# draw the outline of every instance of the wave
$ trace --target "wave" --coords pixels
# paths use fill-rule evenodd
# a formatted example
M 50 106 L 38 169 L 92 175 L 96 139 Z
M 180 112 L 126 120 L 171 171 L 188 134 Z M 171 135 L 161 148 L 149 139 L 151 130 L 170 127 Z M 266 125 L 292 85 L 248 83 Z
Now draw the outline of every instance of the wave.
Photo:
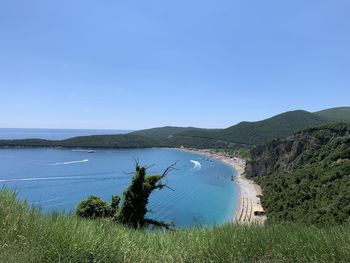
M 0 179 L 0 183 L 22 182 L 29 181 L 39 181 L 62 180 L 79 180 L 83 179 L 88 180 L 113 180 L 118 179 L 122 180 L 124 179 L 128 179 L 131 177 L 113 176 L 115 175 L 107 176 L 88 176 L 84 175 L 86 176 L 64 176 L 56 177 L 40 177 L 22 178 L 4 179 Z
M 29 181 L 33 181 L 50 180 L 59 180 L 80 179 L 87 178 L 83 176 L 75 176 L 73 177 L 42 177 L 26 178 L 22 178 L 10 179 L 0 180 L 1 184 L 3 182 L 12 182 Z
M 201 169 L 202 167 L 200 162 L 194 160 L 190 160 L 190 162 L 194 164 L 194 168 L 193 166 L 192 170 L 196 170 L 197 171 Z
M 55 180 L 72 180 L 89 179 L 87 180 L 96 179 L 104 180 L 109 179 L 117 179 L 119 178 L 114 176 L 108 177 L 102 177 L 104 178 L 99 177 L 95 177 L 79 176 L 71 176 L 73 177 L 65 176 L 62 177 L 43 177 L 25 178 L 7 179 L 0 180 L 0 183 L 16 182 L 27 181 L 36 181 Z
M 84 160 L 73 161 L 61 162 L 49 164 L 45 164 L 48 165 L 52 166 L 61 165 L 66 165 L 80 163 L 84 163 L 89 161 L 88 159 L 84 159 Z

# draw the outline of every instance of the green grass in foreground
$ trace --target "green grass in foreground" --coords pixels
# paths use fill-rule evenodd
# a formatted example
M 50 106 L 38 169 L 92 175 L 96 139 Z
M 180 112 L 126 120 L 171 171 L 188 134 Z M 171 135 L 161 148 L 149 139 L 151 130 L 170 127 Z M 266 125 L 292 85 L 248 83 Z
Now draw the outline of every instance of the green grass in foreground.
M 347 262 L 350 257 L 350 225 L 320 228 L 289 224 L 285 225 L 252 226 L 248 227 L 233 225 L 226 225 L 210 229 L 202 228 L 183 230 L 172 232 L 150 232 L 130 230 L 105 220 L 99 221 L 87 221 L 81 220 L 74 216 L 65 216 L 58 213 L 44 215 L 36 208 L 29 209 L 25 202 L 17 201 L 15 195 L 3 189 L 0 193 L 0 262 Z

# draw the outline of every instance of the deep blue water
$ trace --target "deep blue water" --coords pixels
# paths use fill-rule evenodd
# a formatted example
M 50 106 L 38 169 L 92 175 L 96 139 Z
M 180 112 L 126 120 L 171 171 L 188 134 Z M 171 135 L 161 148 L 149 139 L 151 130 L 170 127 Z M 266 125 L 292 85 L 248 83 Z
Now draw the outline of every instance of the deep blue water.
M 67 212 L 72 212 L 79 201 L 91 195 L 97 195 L 109 202 L 112 194 L 121 194 L 130 182 L 135 164 L 134 158 L 138 158 L 143 165 L 155 165 L 149 169 L 149 173 L 159 173 L 172 163 L 177 162 L 176 169 L 166 177 L 166 182 L 174 191 L 169 189 L 157 190 L 151 197 L 148 207 L 151 211 L 148 217 L 169 222 L 174 221 L 177 227 L 220 224 L 227 221 L 232 217 L 236 204 L 238 190 L 236 185 L 229 179 L 235 172 L 232 168 L 221 162 L 198 155 L 174 149 L 162 149 L 98 150 L 94 153 L 89 153 L 85 150 L 57 149 L 41 148 L 39 149 L 0 149 L 0 188 L 4 185 L 11 189 L 15 188 L 18 192 L 21 199 L 26 199 L 31 203 L 39 205 L 45 212 L 55 210 Z
M 0 139 L 20 139 L 35 138 L 55 140 L 59 140 L 66 139 L 78 136 L 100 135 L 109 134 L 124 134 L 132 131 L 127 130 L 109 130 L 87 129 L 37 129 L 15 128 L 0 128 Z

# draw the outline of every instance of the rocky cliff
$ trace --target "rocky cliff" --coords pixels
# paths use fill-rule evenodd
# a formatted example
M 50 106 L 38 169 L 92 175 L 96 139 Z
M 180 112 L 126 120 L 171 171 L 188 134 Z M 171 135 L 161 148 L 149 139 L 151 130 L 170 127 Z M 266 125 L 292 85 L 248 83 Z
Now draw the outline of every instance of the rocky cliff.
M 261 199 L 271 221 L 300 221 L 312 223 L 326 223 L 333 222 L 342 223 L 350 219 L 350 125 L 338 123 L 305 130 L 297 133 L 282 140 L 275 140 L 269 143 L 258 146 L 251 150 L 251 159 L 246 166 L 246 176 L 255 180 L 262 186 L 264 197 Z

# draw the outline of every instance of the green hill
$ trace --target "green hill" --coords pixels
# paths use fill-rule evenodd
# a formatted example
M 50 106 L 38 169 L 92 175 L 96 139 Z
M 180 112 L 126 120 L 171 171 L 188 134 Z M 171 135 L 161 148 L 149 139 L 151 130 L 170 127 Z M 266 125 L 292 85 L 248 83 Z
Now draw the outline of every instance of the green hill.
M 155 139 L 138 135 L 127 134 L 125 135 L 105 135 L 85 136 L 75 137 L 70 139 L 62 140 L 52 140 L 32 139 L 10 140 L 0 140 L 0 147 L 16 147 L 14 146 L 23 147 L 63 147 L 72 148 L 76 147 L 87 148 L 142 148 L 159 147 L 163 147 L 162 141 Z
M 267 144 L 259 146 L 251 150 L 251 160 L 248 164 L 246 170 L 247 176 L 255 180 L 262 186 L 264 195 L 262 199 L 263 205 L 266 209 L 269 222 L 288 221 L 324 225 L 332 223 L 341 223 L 350 222 L 350 124 L 331 124 L 302 131 L 282 140 L 274 140 Z
M 327 123 L 327 120 L 317 115 L 304 111 L 299 110 L 283 113 L 268 119 L 256 122 L 242 122 L 226 129 L 216 130 L 194 130 L 181 133 L 176 136 L 184 136 L 204 138 L 212 138 L 232 143 L 252 145 L 260 144 L 276 138 L 283 138 L 302 129 Z
M 137 131 L 130 133 L 131 134 L 145 136 L 155 138 L 171 138 L 176 135 L 183 132 L 193 130 L 195 130 L 199 128 L 189 127 L 181 127 L 165 126 L 167 127 L 162 127 L 149 129 Z
M 160 147 L 178 147 L 183 146 L 197 148 L 250 148 L 256 145 L 264 143 L 277 138 L 283 138 L 296 132 L 309 127 L 316 126 L 335 121 L 348 118 L 347 112 L 350 108 L 335 108 L 316 113 L 312 113 L 300 110 L 287 112 L 261 121 L 253 122 L 243 122 L 225 129 L 202 129 L 190 127 L 173 127 L 169 126 L 138 131 L 123 135 L 108 135 L 86 136 L 79 137 L 58 141 L 51 141 L 38 139 L 16 140 L 0 140 L 0 147 L 9 146 L 32 146 L 37 147 L 41 146 L 52 147 L 72 147 L 117 148 L 137 148 Z
M 315 114 L 324 118 L 330 121 L 337 121 L 350 122 L 350 107 L 336 107 L 338 108 L 333 108 L 315 112 Z
M 161 147 L 162 145 L 160 141 L 155 139 L 137 135 L 129 134 L 124 135 L 104 135 L 86 136 L 76 137 L 59 142 L 59 146 L 68 147 L 76 147 L 103 148 L 138 148 Z
M 327 123 L 329 121 L 321 116 L 306 111 L 298 110 L 283 113 L 265 120 L 254 122 L 243 122 L 225 129 L 203 129 L 188 127 L 189 128 L 177 127 L 164 127 L 146 130 L 143 130 L 131 133 L 158 139 L 163 139 L 162 144 L 169 146 L 178 146 L 183 145 L 189 147 L 206 148 L 204 147 L 210 146 L 218 148 L 232 147 L 230 148 L 249 147 L 266 142 L 276 138 L 283 138 L 298 131 L 308 127 L 315 126 Z

